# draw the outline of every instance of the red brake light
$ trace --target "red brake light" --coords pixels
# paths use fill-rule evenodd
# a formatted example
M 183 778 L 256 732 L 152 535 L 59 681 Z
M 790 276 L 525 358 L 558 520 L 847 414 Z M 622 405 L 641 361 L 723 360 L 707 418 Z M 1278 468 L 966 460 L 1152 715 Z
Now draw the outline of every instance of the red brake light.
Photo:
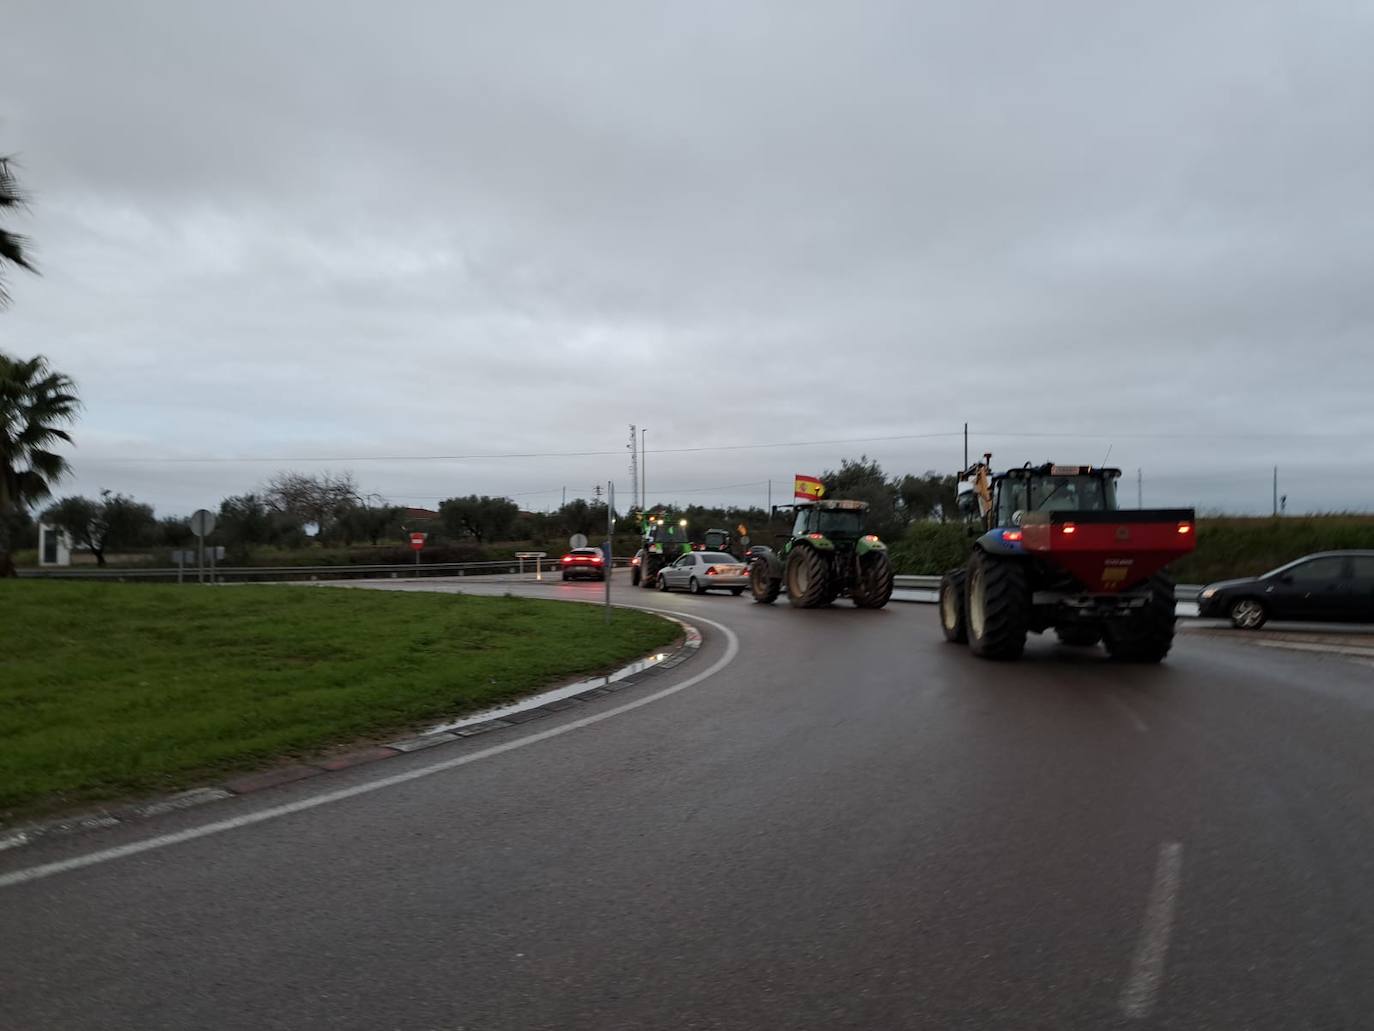
M 706 575 L 716 575 L 717 571 L 714 566 L 709 566 L 706 571 Z
M 1016 529 L 1014 530 L 1002 530 L 1001 537 L 1003 541 L 1014 542 L 1023 540 L 1022 530 Z
M 598 554 L 599 555 L 594 556 L 592 560 L 595 564 L 603 564 L 604 559 L 602 555 Z
M 823 534 L 817 532 L 813 532 L 806 535 L 810 539 L 823 539 Z
M 1063 533 L 1067 535 L 1075 534 L 1076 530 L 1076 525 L 1072 523 L 1064 523 L 1061 528 Z
M 1177 531 L 1180 534 L 1189 534 L 1192 530 L 1192 525 L 1188 523 L 1179 523 Z
M 564 555 L 561 560 L 564 563 L 569 563 L 573 561 L 572 556 L 568 555 Z

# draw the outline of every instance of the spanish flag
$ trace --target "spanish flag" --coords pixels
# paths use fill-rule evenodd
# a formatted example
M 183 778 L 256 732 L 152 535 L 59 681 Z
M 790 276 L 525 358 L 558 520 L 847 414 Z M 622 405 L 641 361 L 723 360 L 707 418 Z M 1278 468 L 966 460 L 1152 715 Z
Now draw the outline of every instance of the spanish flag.
M 825 490 L 820 479 L 800 474 L 795 476 L 794 489 L 794 498 L 810 500 L 819 499 L 824 496 Z

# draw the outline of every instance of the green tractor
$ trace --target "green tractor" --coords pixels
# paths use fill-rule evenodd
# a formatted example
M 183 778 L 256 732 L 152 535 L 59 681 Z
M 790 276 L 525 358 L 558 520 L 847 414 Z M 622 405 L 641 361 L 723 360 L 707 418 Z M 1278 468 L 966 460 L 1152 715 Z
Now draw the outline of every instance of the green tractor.
M 794 521 L 790 535 L 780 551 L 765 550 L 755 555 L 750 564 L 750 585 L 755 602 L 771 605 L 778 597 L 785 581 L 790 605 L 800 608 L 813 608 L 828 605 L 841 596 L 849 596 L 859 608 L 881 608 L 889 601 L 893 587 L 893 572 L 886 545 L 863 528 L 868 504 L 860 501 L 822 500 L 773 508 L 774 513 L 794 513 Z

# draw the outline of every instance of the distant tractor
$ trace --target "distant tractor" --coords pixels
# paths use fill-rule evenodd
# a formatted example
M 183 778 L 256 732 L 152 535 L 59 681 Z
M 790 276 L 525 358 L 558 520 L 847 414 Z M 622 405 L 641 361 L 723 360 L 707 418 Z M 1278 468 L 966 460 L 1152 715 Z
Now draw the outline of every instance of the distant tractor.
M 750 586 L 754 601 L 769 605 L 777 599 L 785 582 L 790 605 L 800 608 L 814 608 L 830 604 L 840 596 L 849 596 L 859 608 L 881 608 L 889 601 L 893 587 L 893 572 L 885 544 L 875 535 L 864 532 L 867 503 L 859 501 L 821 500 L 789 506 L 774 506 L 774 513 L 792 513 L 794 518 L 790 536 L 779 551 L 766 550 L 754 555 L 750 565 Z
M 631 573 L 632 584 L 648 589 L 656 586 L 659 571 L 676 560 L 681 555 L 692 550 L 684 524 L 672 525 L 665 521 L 651 519 L 647 526 L 643 545 L 632 560 Z
M 1120 469 L 1054 465 L 1024 466 L 993 475 L 989 455 L 963 473 L 957 489 L 960 510 L 977 525 L 979 533 L 967 566 L 945 573 L 940 586 L 940 619 L 946 640 L 969 645 L 975 655 L 992 659 L 1014 659 L 1022 654 L 1028 633 L 1054 629 L 1062 644 L 1089 647 L 1103 642 L 1111 658 L 1124 661 L 1158 663 L 1170 652 L 1175 630 L 1175 586 L 1164 567 L 1195 548 L 1195 517 L 1192 509 L 1118 510 L 1116 490 Z

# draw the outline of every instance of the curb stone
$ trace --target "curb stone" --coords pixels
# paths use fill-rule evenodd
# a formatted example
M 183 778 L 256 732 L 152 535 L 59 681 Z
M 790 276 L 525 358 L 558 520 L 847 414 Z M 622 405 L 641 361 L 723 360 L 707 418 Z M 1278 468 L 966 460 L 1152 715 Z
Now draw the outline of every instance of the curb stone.
M 219 784 L 191 789 L 167 796 L 45 822 L 0 829 L 0 852 L 28 845 L 40 839 L 66 836 L 135 822 L 343 770 L 352 769 L 397 756 L 457 742 L 475 736 L 539 719 L 598 699 L 643 682 L 646 675 L 656 675 L 682 664 L 697 653 L 704 639 L 697 627 L 658 611 L 659 616 L 679 625 L 683 635 L 678 646 L 655 665 L 629 673 L 645 660 L 639 659 L 614 673 L 591 679 L 605 681 L 582 692 L 475 723 L 361 748 L 316 760 L 236 776 Z M 530 700 L 560 689 L 555 687 L 530 696 Z

